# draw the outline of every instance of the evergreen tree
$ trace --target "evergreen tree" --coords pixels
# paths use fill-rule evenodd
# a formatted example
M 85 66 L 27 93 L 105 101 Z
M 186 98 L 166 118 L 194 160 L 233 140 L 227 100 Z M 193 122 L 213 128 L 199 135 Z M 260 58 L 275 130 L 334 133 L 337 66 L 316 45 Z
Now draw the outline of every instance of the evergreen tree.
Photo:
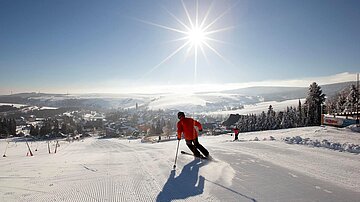
M 53 133 L 57 135 L 60 131 L 59 127 L 59 123 L 57 119 L 55 119 L 53 123 L 54 124 L 53 129 Z
M 78 133 L 78 134 L 82 134 L 83 132 L 83 126 L 81 124 L 77 124 L 76 129 Z
M 45 137 L 46 133 L 47 135 L 47 130 L 45 125 L 41 127 L 39 133 L 40 137 Z
M 271 104 L 268 109 L 267 115 L 266 128 L 267 130 L 274 129 L 275 127 L 275 110 L 274 112 L 273 108 Z
M 326 113 L 331 114 L 335 114 L 337 111 L 337 100 L 338 96 L 337 98 L 338 94 L 337 96 L 327 99 L 326 104 Z
M 30 127 L 30 133 L 29 131 L 30 136 L 36 136 L 34 134 L 35 128 L 32 124 Z
M 32 124 L 30 127 L 30 135 L 34 137 L 37 137 L 39 134 L 39 127 L 38 126 L 34 127 Z
M 310 85 L 308 95 L 306 99 L 307 111 L 308 113 L 309 125 L 315 126 L 316 125 L 320 125 L 321 117 L 321 113 L 322 109 L 321 108 L 325 100 L 325 94 L 322 93 L 321 87 L 316 84 L 316 82 L 314 82 Z
M 264 111 L 263 110 L 259 117 L 259 130 L 266 130 L 266 115 Z
M 288 108 L 287 114 L 288 120 L 288 124 L 289 124 L 287 128 L 292 128 L 297 127 L 296 113 L 295 109 L 291 106 L 292 107 Z
M 8 136 L 6 128 L 6 122 L 3 121 L 6 119 L 0 119 L 0 138 L 7 138 Z
M 297 110 L 297 124 L 299 127 L 304 126 L 303 119 L 303 112 L 302 107 L 300 99 L 299 102 Z
M 66 128 L 68 128 L 66 123 L 63 123 L 61 126 L 61 132 L 64 134 L 68 134 L 68 129 Z
M 347 97 L 347 100 L 346 105 L 348 109 L 351 113 L 356 111 L 356 107 L 358 103 L 358 98 L 359 94 L 358 90 L 355 85 L 352 85 L 350 88 L 350 92 Z
M 8 134 L 14 136 L 16 135 L 16 123 L 15 119 L 9 119 L 8 122 L 8 127 L 7 125 L 8 129 Z
M 289 118 L 289 107 L 287 107 L 287 109 L 283 114 L 281 124 L 281 128 L 284 129 L 288 128 L 290 127 Z
M 1 138 L 4 134 L 4 126 L 2 121 L 0 118 L 0 136 Z
M 276 124 L 276 128 L 274 129 L 278 129 L 282 128 L 282 124 L 283 116 L 284 112 L 280 111 L 281 112 L 278 112 L 275 120 Z
M 344 90 L 340 92 L 338 96 L 336 106 L 337 104 L 337 112 L 339 113 L 343 113 L 346 107 L 347 98 L 346 93 L 346 91 Z
M 250 117 L 251 132 L 252 131 L 256 131 L 257 117 L 257 115 L 256 114 L 252 114 Z

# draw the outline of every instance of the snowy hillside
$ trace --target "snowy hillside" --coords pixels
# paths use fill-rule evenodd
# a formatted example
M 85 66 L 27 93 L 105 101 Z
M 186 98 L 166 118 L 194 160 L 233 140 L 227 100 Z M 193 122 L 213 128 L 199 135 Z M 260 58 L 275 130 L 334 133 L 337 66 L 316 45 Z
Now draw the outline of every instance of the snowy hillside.
M 279 110 L 284 109 L 283 104 L 289 104 L 293 106 L 293 101 L 297 106 L 298 99 L 302 99 L 306 97 L 308 91 L 308 87 L 280 87 L 263 86 L 259 87 L 252 87 L 223 91 L 219 91 L 197 92 L 184 94 L 184 93 L 167 92 L 155 94 L 62 94 L 24 93 L 4 96 L 0 96 L 0 102 L 25 104 L 31 106 L 66 107 L 95 108 L 115 109 L 118 108 L 134 108 L 137 103 L 139 107 L 147 108 L 155 110 L 160 109 L 172 109 L 198 113 L 211 113 L 215 112 L 219 114 L 224 113 L 228 114 L 233 113 L 245 106 L 245 110 L 239 111 L 240 114 L 257 113 L 267 109 L 270 104 L 276 106 L 280 105 Z M 325 94 L 329 96 L 334 94 L 353 83 L 354 82 L 343 82 L 345 83 L 330 84 L 321 86 Z M 263 105 L 265 107 L 260 109 Z
M 303 103 L 304 103 L 305 99 L 295 99 L 293 100 L 288 100 L 280 102 L 275 101 L 263 102 L 258 103 L 249 105 L 244 105 L 243 109 L 232 110 L 224 111 L 218 111 L 207 113 L 210 115 L 222 115 L 226 116 L 230 114 L 239 114 L 243 115 L 252 114 L 259 114 L 263 111 L 265 111 L 265 113 L 271 104 L 275 112 L 276 111 L 282 111 L 286 110 L 287 107 L 297 107 L 299 102 L 299 100 Z
M 152 100 L 147 106 L 151 109 L 175 109 L 184 111 L 197 112 L 207 112 L 227 110 L 229 108 L 239 108 L 246 104 L 253 104 L 261 102 L 262 98 L 256 96 L 252 97 L 241 95 L 234 94 L 214 93 L 199 93 L 197 94 L 169 94 L 160 96 L 156 99 Z
M 54 155 L 55 142 L 51 142 L 50 146 L 52 154 L 48 154 L 47 142 L 34 142 L 30 143 L 34 156 L 26 156 L 27 150 L 25 143 L 13 140 L 9 143 L 6 158 L 1 158 L 0 177 L 0 201 L 177 201 L 294 201 L 357 201 L 360 197 L 359 169 L 360 165 L 359 155 L 322 148 L 288 144 L 284 143 L 281 139 L 287 136 L 299 136 L 360 144 L 360 135 L 347 129 L 339 129 L 328 127 L 310 127 L 273 131 L 265 131 L 253 133 L 245 133 L 240 135 L 241 141 L 236 142 L 230 141 L 234 138 L 229 135 L 200 137 L 199 141 L 208 149 L 213 157 L 212 161 L 195 159 L 191 156 L 179 154 L 176 170 L 172 170 L 174 163 L 177 141 L 169 141 L 152 144 L 148 143 L 142 143 L 138 140 L 102 139 L 94 137 L 70 143 L 65 141 L 60 141 L 60 146 Z M 261 140 L 273 136 L 276 141 L 248 141 L 257 137 Z M 0 149 L 4 151 L 7 144 L 4 139 L 0 141 Z M 182 139 L 179 150 L 189 151 Z

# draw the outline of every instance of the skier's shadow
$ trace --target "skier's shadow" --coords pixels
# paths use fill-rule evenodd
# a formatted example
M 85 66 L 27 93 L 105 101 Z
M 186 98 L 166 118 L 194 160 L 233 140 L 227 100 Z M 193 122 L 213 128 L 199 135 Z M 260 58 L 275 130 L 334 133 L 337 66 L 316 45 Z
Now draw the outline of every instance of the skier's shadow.
M 198 176 L 199 168 L 204 165 L 204 161 L 202 162 L 198 159 L 196 159 L 184 166 L 179 176 L 175 177 L 175 170 L 172 170 L 167 181 L 164 186 L 162 190 L 158 195 L 156 201 L 159 202 L 166 202 L 171 201 L 177 199 L 185 199 L 189 197 L 199 195 L 203 193 L 205 180 L 204 176 Z

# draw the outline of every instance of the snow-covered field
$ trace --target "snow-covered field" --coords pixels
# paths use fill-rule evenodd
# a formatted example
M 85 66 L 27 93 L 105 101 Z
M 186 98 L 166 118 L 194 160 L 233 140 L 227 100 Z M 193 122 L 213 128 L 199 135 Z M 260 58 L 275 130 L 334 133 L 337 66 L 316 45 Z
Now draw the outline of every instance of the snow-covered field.
M 272 106 L 275 111 L 282 111 L 286 110 L 287 107 L 297 107 L 299 103 L 299 99 L 294 99 L 292 100 L 288 100 L 280 102 L 276 101 L 262 102 L 260 102 L 256 104 L 248 105 L 244 105 L 244 108 L 242 109 L 233 110 L 229 111 L 219 111 L 208 113 L 210 115 L 219 115 L 238 114 L 244 115 L 251 114 L 259 114 L 263 111 L 267 112 L 269 105 L 273 105 Z M 306 99 L 300 99 L 301 103 L 303 104 L 305 100 Z
M 289 136 L 297 136 L 324 139 L 340 142 L 350 142 L 354 144 L 360 144 L 360 134 L 352 132 L 347 129 L 340 129 L 329 127 L 311 127 L 282 130 L 245 133 L 239 136 L 242 141 L 232 142 L 233 136 L 228 135 L 199 137 L 199 141 L 208 149 L 213 157 L 212 161 L 194 159 L 192 156 L 184 155 L 179 152 L 176 169 L 173 170 L 177 141 L 170 141 L 151 144 L 147 143 L 142 143 L 138 140 L 100 139 L 95 137 L 69 143 L 62 140 L 56 154 L 54 154 L 54 140 L 50 145 L 52 153 L 48 154 L 47 142 L 34 142 L 30 143 L 34 156 L 26 156 L 27 150 L 25 142 L 10 142 L 6 153 L 7 157 L 0 159 L 0 201 L 174 201 L 179 200 L 184 201 L 357 201 L 360 197 L 360 156 L 356 154 L 306 146 L 286 144 L 280 139 Z M 275 137 L 276 141 L 247 141 L 257 137 L 261 140 L 270 136 Z M 0 151 L 4 151 L 7 144 L 6 140 L 0 140 Z M 189 151 L 182 139 L 179 150 Z
M 0 106 L 12 106 L 16 108 L 19 108 L 27 106 L 27 105 L 20 104 L 8 103 L 0 103 Z

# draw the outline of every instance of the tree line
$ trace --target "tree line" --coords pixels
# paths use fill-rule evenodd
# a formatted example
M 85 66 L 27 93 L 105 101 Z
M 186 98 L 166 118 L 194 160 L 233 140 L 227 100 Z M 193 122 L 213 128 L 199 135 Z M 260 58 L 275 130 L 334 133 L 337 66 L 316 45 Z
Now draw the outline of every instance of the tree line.
M 78 133 L 80 134 L 83 133 L 83 128 L 86 127 L 79 123 L 75 123 L 72 117 L 63 116 L 62 119 L 61 124 L 57 119 L 51 118 L 45 119 L 41 126 L 37 125 L 35 126 L 31 125 L 29 134 L 34 137 L 41 138 L 39 139 L 48 138 L 62 137 L 62 134 L 66 134 L 64 135 Z
M 16 123 L 15 119 L 10 119 L 2 118 L 4 119 L 0 119 L 0 138 L 7 138 L 9 136 L 15 136 L 16 134 Z
M 325 95 L 322 91 L 320 86 L 314 81 L 309 87 L 309 91 L 304 103 L 302 104 L 300 100 L 297 107 L 287 107 L 287 109 L 283 111 L 275 112 L 270 104 L 266 113 L 264 110 L 260 115 L 254 114 L 244 115 L 240 115 L 238 120 L 235 125 L 242 132 L 246 132 L 266 130 L 272 130 L 289 128 L 311 126 L 316 126 L 321 124 L 321 114 L 324 109 Z
M 335 95 L 327 99 L 326 104 L 327 112 L 331 114 L 341 114 L 343 113 L 352 114 L 357 111 L 357 109 L 359 102 L 359 92 L 358 88 L 354 85 L 352 85 L 349 87 L 344 89 Z

